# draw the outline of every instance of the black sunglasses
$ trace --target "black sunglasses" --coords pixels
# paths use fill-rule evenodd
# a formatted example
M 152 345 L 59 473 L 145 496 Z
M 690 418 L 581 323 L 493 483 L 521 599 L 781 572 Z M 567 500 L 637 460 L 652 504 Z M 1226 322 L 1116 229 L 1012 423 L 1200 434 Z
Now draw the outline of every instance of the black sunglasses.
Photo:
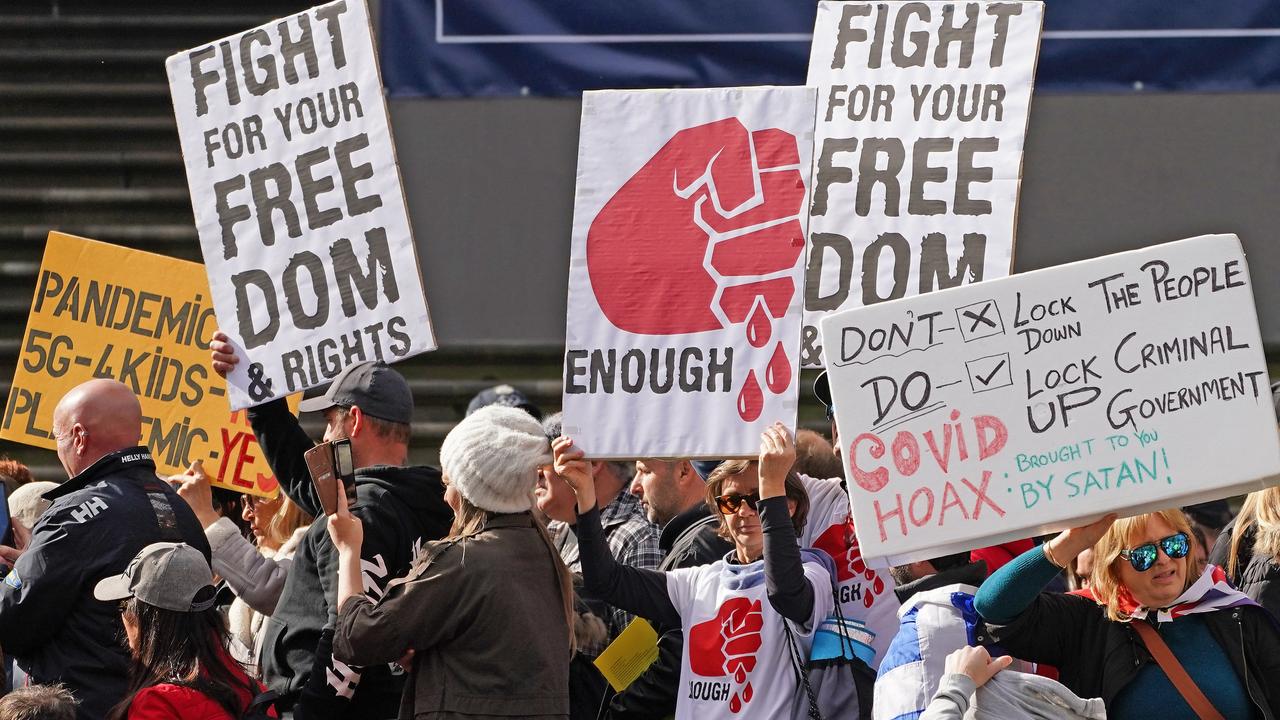
M 1186 533 L 1179 532 L 1154 542 L 1147 543 L 1119 553 L 1120 557 L 1128 560 L 1133 568 L 1139 572 L 1144 572 L 1153 567 L 1158 558 L 1158 548 L 1164 552 L 1170 559 L 1179 559 L 1185 557 L 1189 554 L 1189 539 Z
M 752 511 L 757 511 L 757 505 L 760 500 L 760 496 L 758 490 L 748 495 L 743 495 L 738 493 L 734 493 L 718 496 L 715 499 L 717 505 L 721 512 L 726 515 L 731 515 L 737 513 L 744 501 Z
M 826 406 L 825 411 L 828 422 L 834 422 L 835 412 L 834 403 Z

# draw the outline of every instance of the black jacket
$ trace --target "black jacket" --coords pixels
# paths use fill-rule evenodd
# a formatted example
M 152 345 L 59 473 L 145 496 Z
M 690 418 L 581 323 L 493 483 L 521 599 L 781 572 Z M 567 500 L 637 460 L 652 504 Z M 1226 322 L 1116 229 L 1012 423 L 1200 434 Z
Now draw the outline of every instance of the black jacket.
M 368 720 L 397 717 L 404 681 L 403 673 L 389 664 L 357 669 L 332 659 L 332 644 L 336 618 L 338 559 L 303 454 L 314 445 L 281 399 L 249 410 L 249 420 L 270 466 L 287 495 L 303 509 L 319 518 L 309 529 L 294 558 L 274 614 L 267 620 L 261 660 L 264 681 L 282 697 L 277 708 L 293 708 L 297 720 L 341 717 Z M 454 516 L 443 498 L 444 489 L 439 471 L 435 468 L 375 466 L 356 469 L 356 502 L 350 509 L 363 522 L 362 573 L 366 595 L 377 601 L 390 581 L 407 573 L 414 555 L 423 543 L 446 536 Z
M 1250 527 L 1242 538 L 1239 548 L 1239 559 L 1235 574 L 1228 579 L 1232 584 L 1278 617 L 1280 617 L 1280 567 L 1271 556 L 1257 556 L 1253 553 L 1255 528 Z M 1235 524 L 1234 520 L 1222 530 L 1209 557 L 1209 562 L 1226 570 L 1230 553 L 1231 537 Z
M 185 541 L 209 557 L 210 549 L 202 527 L 190 509 L 157 474 L 148 448 L 134 447 L 107 455 L 76 476 L 43 496 L 53 502 L 33 528 L 31 542 L 0 588 L 0 648 L 14 657 L 35 683 L 65 683 L 79 699 L 77 718 L 102 718 L 126 693 L 128 664 L 118 603 L 94 600 L 93 589 L 100 579 L 122 573 L 137 553 L 152 542 Z M 153 507 L 152 496 L 160 509 Z
M 683 634 L 680 628 L 662 630 L 658 644 L 658 657 L 638 679 L 612 699 L 608 709 L 608 718 L 634 720 L 664 718 L 673 714 L 676 706 L 676 690 L 679 685 L 683 644 Z M 718 521 L 702 503 L 669 520 L 660 533 L 659 546 L 666 556 L 660 566 L 662 571 L 706 565 L 723 558 L 734 546 L 716 533 Z
M 997 643 L 1014 657 L 1057 666 L 1061 683 L 1081 697 L 1101 697 L 1109 707 L 1119 691 L 1134 679 L 1143 666 L 1155 661 L 1129 623 L 1111 621 L 1106 617 L 1105 608 L 1091 599 L 1069 594 L 1041 593 L 1027 610 L 1010 624 L 999 626 L 990 624 L 976 636 L 979 643 Z M 1265 610 L 1253 605 L 1201 614 L 1211 633 L 1228 656 L 1259 714 L 1265 720 L 1280 718 L 1280 636 L 1274 621 Z

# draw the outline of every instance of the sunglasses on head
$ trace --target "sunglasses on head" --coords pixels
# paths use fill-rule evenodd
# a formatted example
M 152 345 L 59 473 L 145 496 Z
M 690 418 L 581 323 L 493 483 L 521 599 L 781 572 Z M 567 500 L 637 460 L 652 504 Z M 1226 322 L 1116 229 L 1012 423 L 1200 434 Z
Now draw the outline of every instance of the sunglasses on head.
M 737 513 L 744 501 L 752 511 L 757 511 L 757 504 L 760 500 L 760 496 L 758 490 L 748 495 L 744 495 L 737 493 L 733 493 L 717 496 L 715 500 L 718 507 L 723 514 L 730 515 Z
M 1139 572 L 1144 572 L 1153 567 L 1158 558 L 1158 553 L 1161 549 L 1170 559 L 1179 559 L 1185 557 L 1189 554 L 1189 539 L 1186 533 L 1180 532 L 1154 542 L 1147 543 L 1120 553 L 1120 557 L 1128 560 L 1133 568 Z

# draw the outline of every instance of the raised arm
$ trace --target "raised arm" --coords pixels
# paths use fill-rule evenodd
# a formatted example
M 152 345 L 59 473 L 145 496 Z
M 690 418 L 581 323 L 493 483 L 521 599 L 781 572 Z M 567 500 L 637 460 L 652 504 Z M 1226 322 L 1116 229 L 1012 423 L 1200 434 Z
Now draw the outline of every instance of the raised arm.
M 1077 555 L 1094 545 L 1106 532 L 1115 521 L 1116 515 L 1110 514 L 1090 525 L 1067 530 L 1043 545 L 1032 548 L 1002 567 L 985 581 L 975 597 L 975 608 L 986 621 L 999 624 L 1011 623 L 1027 610 L 1049 582 L 1071 563 Z
M 667 591 L 666 573 L 623 565 L 617 562 L 610 552 L 601 525 L 589 464 L 583 460 L 583 453 L 574 448 L 571 438 L 561 437 L 553 442 L 556 472 L 573 488 L 577 496 L 578 518 L 576 526 L 584 585 L 584 595 L 604 601 L 616 607 L 666 626 L 679 626 L 680 616 Z
M 171 476 L 167 479 L 191 508 L 204 529 L 210 545 L 213 570 L 227 582 L 228 587 L 252 609 L 265 615 L 273 614 L 292 560 L 267 558 L 242 535 L 231 520 L 220 516 L 213 508 L 210 479 L 203 469 L 201 462 L 197 460 L 182 474 Z
M 257 440 L 284 493 L 296 504 L 313 517 L 321 515 L 321 507 L 303 455 L 316 444 L 303 430 L 296 417 L 289 410 L 285 399 L 281 398 L 248 409 L 247 415 Z M 211 363 L 214 371 L 224 378 L 240 360 L 227 336 L 219 330 L 210 341 Z
M 767 591 L 771 606 L 780 614 L 798 624 L 807 624 L 814 608 L 814 590 L 805 576 L 796 533 L 790 517 L 789 502 L 785 492 L 785 480 L 795 461 L 796 452 L 793 438 L 787 428 L 780 423 L 775 423 L 762 434 L 759 462 L 761 525 L 764 537 L 764 556 Z

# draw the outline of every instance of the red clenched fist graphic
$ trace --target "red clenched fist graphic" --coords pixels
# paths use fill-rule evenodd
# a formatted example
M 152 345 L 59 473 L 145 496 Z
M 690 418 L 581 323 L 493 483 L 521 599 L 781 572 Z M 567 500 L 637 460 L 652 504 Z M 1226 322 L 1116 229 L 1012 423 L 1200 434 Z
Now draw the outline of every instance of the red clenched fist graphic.
M 874 604 L 877 597 L 885 592 L 886 586 L 884 582 L 874 570 L 867 567 L 861 557 L 860 547 L 855 534 L 852 518 L 849 517 L 842 523 L 832 525 L 814 541 L 814 547 L 825 552 L 834 559 L 838 584 L 855 579 L 871 583 L 863 586 L 862 603 L 869 610 Z
M 714 619 L 693 626 L 687 639 L 691 672 L 704 677 L 731 677 L 738 688 L 731 696 L 729 705 L 732 712 L 737 713 L 753 698 L 753 688 L 747 677 L 756 665 L 756 655 L 761 645 L 761 632 L 763 625 L 760 600 L 752 601 L 745 598 L 732 598 L 722 605 Z
M 594 293 L 604 314 L 617 328 L 637 334 L 686 334 L 742 325 L 749 344 L 764 348 L 772 337 L 774 319 L 783 317 L 798 289 L 790 275 L 803 254 L 804 236 L 801 221 L 805 191 L 795 136 L 776 128 L 749 132 L 735 116 L 679 131 L 614 194 L 593 221 L 587 239 L 588 269 Z M 766 388 L 778 395 L 791 385 L 791 365 L 779 340 L 764 371 Z M 738 413 L 749 423 L 759 416 L 764 400 L 755 369 L 750 370 L 738 398 Z

